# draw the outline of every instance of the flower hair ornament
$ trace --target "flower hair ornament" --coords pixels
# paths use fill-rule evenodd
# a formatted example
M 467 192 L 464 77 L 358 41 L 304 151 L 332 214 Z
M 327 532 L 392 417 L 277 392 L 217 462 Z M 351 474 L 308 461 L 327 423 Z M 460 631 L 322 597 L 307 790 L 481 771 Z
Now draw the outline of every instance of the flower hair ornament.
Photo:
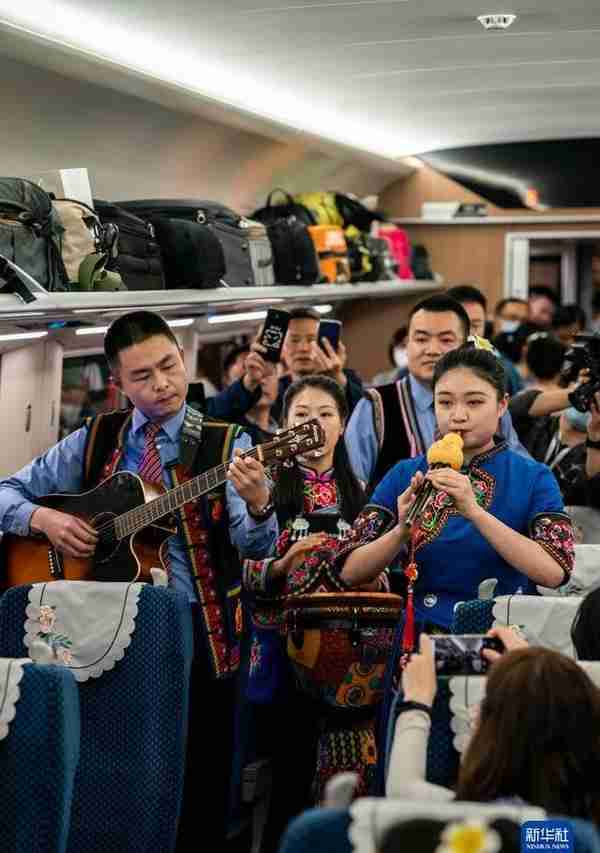
M 500 853 L 502 846 L 501 836 L 483 821 L 475 820 L 468 821 L 451 823 L 445 828 L 440 837 L 441 844 L 436 848 L 435 853 Z

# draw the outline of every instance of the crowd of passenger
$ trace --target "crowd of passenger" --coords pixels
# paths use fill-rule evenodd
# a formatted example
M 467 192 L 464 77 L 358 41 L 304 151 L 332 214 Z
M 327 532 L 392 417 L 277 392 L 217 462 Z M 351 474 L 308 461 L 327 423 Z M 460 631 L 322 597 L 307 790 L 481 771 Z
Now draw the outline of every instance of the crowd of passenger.
M 353 353 L 320 337 L 320 314 L 310 307 L 292 309 L 279 364 L 269 361 L 258 337 L 230 351 L 223 364 L 221 389 L 189 385 L 176 339 L 162 318 L 144 311 L 116 320 L 106 336 L 106 356 L 116 382 L 133 406 L 123 464 L 141 473 L 152 451 L 165 470 L 189 402 L 219 422 L 238 424 L 226 493 L 217 518 L 229 546 L 239 554 L 246 628 L 228 625 L 237 636 L 220 642 L 241 642 L 241 662 L 235 690 L 209 672 L 206 636 L 196 628 L 192 719 L 207 712 L 203 691 L 220 690 L 213 712 L 223 726 L 240 704 L 252 707 L 252 731 L 241 748 L 270 760 L 273 791 L 262 835 L 261 853 L 310 849 L 346 850 L 344 819 L 318 841 L 302 847 L 303 824 L 289 822 L 312 805 L 324 802 L 339 770 L 355 771 L 355 792 L 400 797 L 521 804 L 597 825 L 600 819 L 600 693 L 576 661 L 527 643 L 510 628 L 491 629 L 504 650 L 483 652 L 490 666 L 485 699 L 453 788 L 434 786 L 425 779 L 426 752 L 437 685 L 431 637 L 450 632 L 457 605 L 478 598 L 482 585 L 494 578 L 496 595 L 538 595 L 541 588 L 561 591 L 570 582 L 576 542 L 600 543 L 595 516 L 600 509 L 600 392 L 595 387 L 594 364 L 572 358 L 578 334 L 593 330 L 579 306 L 561 306 L 552 290 L 533 287 L 528 300 L 504 298 L 490 315 L 485 296 L 473 285 L 461 285 L 417 303 L 389 342 L 389 366 L 366 383 L 350 366 Z M 284 609 L 290 597 L 307 592 L 402 594 L 405 608 L 393 634 L 379 725 L 396 725 L 388 762 L 373 719 L 331 724 L 331 714 L 300 686 L 290 661 Z M 87 425 L 0 484 L 0 528 L 7 533 L 39 532 L 77 556 L 94 552 L 94 529 L 34 503 L 41 494 L 81 490 L 73 462 L 89 453 Z M 186 593 L 200 625 L 204 573 L 219 587 L 216 543 L 206 535 L 191 547 L 171 546 L 171 584 Z M 324 446 L 299 455 L 271 473 L 242 451 L 314 418 L 324 430 Z M 599 590 L 585 598 L 571 631 L 579 659 L 600 661 Z M 458 465 L 431 468 L 426 455 L 434 442 L 452 432 L 461 436 L 462 458 Z M 221 758 L 220 788 L 209 778 L 217 837 L 218 798 L 231 780 L 226 771 L 234 752 L 196 741 L 195 764 L 203 750 Z M 198 805 L 197 790 L 186 789 L 179 850 L 192 838 Z M 166 427 L 160 445 L 151 449 L 146 428 L 150 420 Z M 396 722 L 387 720 L 390 692 L 404 694 Z M 427 483 L 432 495 L 410 520 Z M 308 819 L 325 828 L 327 815 L 309 813 Z M 191 565 L 201 552 L 209 562 Z

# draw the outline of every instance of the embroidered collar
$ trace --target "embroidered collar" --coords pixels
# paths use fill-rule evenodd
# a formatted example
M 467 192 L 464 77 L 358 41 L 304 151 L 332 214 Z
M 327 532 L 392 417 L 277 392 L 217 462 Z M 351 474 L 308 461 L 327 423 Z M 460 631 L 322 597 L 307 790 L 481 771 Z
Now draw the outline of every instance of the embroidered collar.
M 161 431 L 165 432 L 172 442 L 177 442 L 182 428 L 186 412 L 186 404 L 176 414 L 161 425 Z M 149 420 L 138 408 L 134 409 L 131 425 L 132 432 L 136 433 L 144 428 L 145 424 Z
M 299 463 L 299 467 L 305 480 L 311 482 L 330 483 L 334 478 L 334 472 L 333 467 L 322 473 L 317 473 L 314 469 Z

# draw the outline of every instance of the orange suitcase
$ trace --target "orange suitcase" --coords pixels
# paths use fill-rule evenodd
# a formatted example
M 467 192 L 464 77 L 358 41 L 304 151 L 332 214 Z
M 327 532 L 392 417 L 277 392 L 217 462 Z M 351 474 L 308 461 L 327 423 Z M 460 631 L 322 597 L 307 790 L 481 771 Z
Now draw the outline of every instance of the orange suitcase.
M 326 278 L 329 283 L 347 283 L 351 281 L 351 274 L 348 256 L 348 249 L 343 230 L 339 226 L 323 225 L 308 226 L 309 231 L 317 252 L 321 274 Z

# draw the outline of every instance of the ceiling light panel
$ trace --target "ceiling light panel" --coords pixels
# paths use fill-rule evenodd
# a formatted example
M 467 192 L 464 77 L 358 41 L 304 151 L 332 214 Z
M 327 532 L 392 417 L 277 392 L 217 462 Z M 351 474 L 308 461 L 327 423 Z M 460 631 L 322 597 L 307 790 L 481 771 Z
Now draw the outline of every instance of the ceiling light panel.
M 515 139 L 547 130 L 545 123 L 537 129 L 536 104 L 541 90 L 535 86 L 547 67 L 552 84 L 557 69 L 571 69 L 569 64 L 557 65 L 555 60 L 583 60 L 572 65 L 583 73 L 565 71 L 570 88 L 556 89 L 556 127 L 562 128 L 561 113 L 596 84 L 595 56 L 600 19 L 600 4 L 551 0 L 528 0 L 526 9 L 517 9 L 520 18 L 507 33 L 485 33 L 475 17 L 489 11 L 473 0 L 410 0 L 229 0 L 219 3 L 214 0 L 174 0 L 166 6 L 162 0 L 106 0 L 101 4 L 91 0 L 34 0 L 20 5 L 0 0 L 0 16 L 10 25 L 41 34 L 81 55 L 121 65 L 147 81 L 158 80 L 179 88 L 199 102 L 210 99 L 276 123 L 388 157 L 398 157 L 426 150 L 432 142 L 429 124 L 431 93 L 438 87 L 444 93 L 433 106 L 445 107 L 444 101 L 460 92 L 461 100 L 456 113 L 438 126 L 436 137 L 438 147 L 450 147 L 465 139 L 465 127 L 469 128 L 468 144 L 476 144 L 489 136 L 486 122 L 475 122 L 482 73 L 478 66 L 513 64 L 518 84 L 531 90 L 520 117 L 512 111 L 506 132 Z M 351 75 L 392 73 L 385 77 L 352 79 Z M 503 96 L 505 79 L 491 87 Z M 593 120 L 585 114 L 581 120 L 587 129 Z M 535 61 L 545 61 L 536 78 Z
M 0 334 L 0 342 L 11 341 L 28 340 L 39 339 L 48 335 L 48 331 L 42 331 L 38 332 L 26 332 L 14 333 Z
M 0 0 L 0 16 L 6 24 L 47 37 L 50 41 L 83 51 L 91 56 L 120 64 L 132 70 L 228 105 L 315 135 L 321 135 L 343 144 L 365 148 L 364 128 L 359 116 L 338 115 L 335 124 L 331 122 L 331 96 L 335 91 L 335 87 L 317 97 L 311 86 L 299 89 L 297 73 L 290 67 L 287 75 L 275 87 L 267 68 L 254 69 L 251 77 L 249 67 L 236 67 L 235 63 L 224 61 L 220 49 L 223 38 L 207 42 L 207 50 L 199 50 L 198 34 L 205 40 L 211 21 L 198 19 L 196 28 L 188 21 L 174 30 L 172 17 L 165 16 L 159 33 L 149 33 L 148 8 L 139 9 L 139 19 L 131 15 L 138 4 L 121 4 L 112 18 L 109 7 L 88 6 L 81 0 L 76 10 L 63 0 L 36 0 L 16 10 L 7 0 Z M 386 157 L 394 157 L 397 146 L 395 134 L 373 125 L 369 132 L 368 150 Z M 240 33 L 247 44 L 247 22 Z M 227 23 L 235 25 L 236 16 L 228 14 Z M 247 84 L 240 89 L 239 80 L 242 73 Z M 315 25 L 320 36 L 319 16 L 315 16 Z M 256 34 L 265 31 L 262 23 Z

